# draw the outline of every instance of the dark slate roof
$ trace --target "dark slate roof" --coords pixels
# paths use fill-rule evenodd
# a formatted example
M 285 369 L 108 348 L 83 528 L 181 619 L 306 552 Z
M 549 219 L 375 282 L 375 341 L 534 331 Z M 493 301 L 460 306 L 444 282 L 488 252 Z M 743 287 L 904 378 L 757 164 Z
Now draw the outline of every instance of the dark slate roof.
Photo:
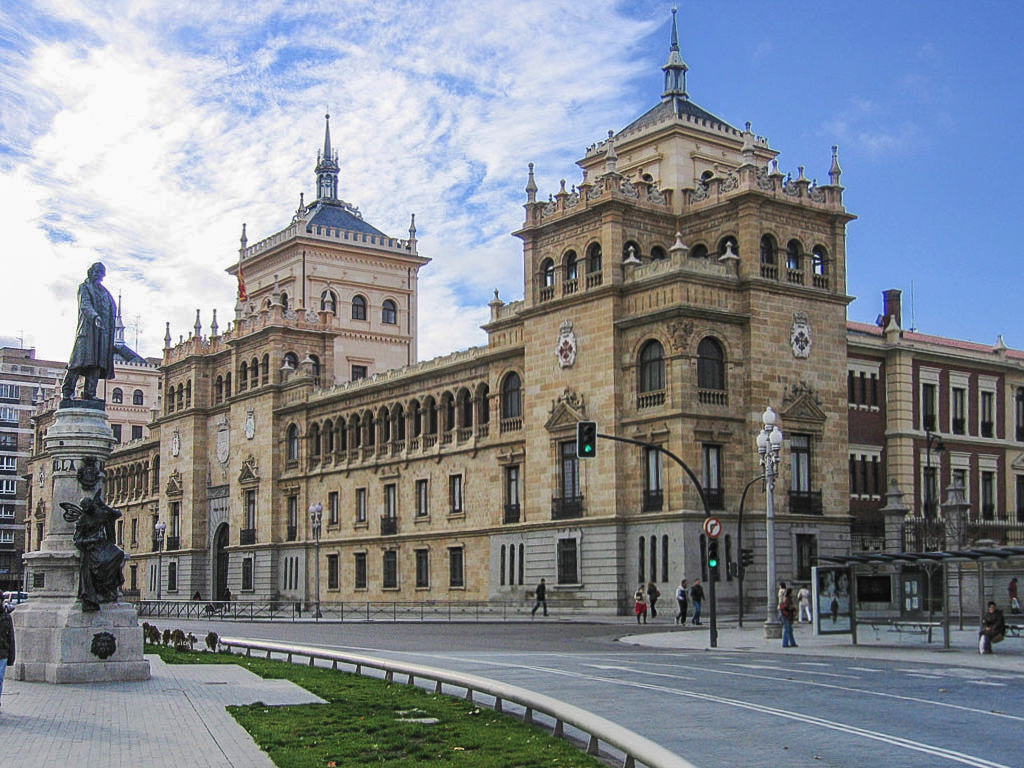
M 315 232 L 315 226 L 328 227 L 376 235 L 386 237 L 384 233 L 369 224 L 351 212 L 344 204 L 324 201 L 316 203 L 317 209 L 307 222 L 307 232 Z
M 114 358 L 115 364 L 139 364 L 150 365 L 149 361 L 141 356 L 125 344 L 121 343 L 115 343 L 114 348 Z
M 725 121 L 715 116 L 687 99 L 677 97 L 664 100 L 618 133 L 621 135 L 657 122 L 673 117 L 682 117 L 688 115 L 699 120 L 704 120 L 736 130 L 735 128 Z

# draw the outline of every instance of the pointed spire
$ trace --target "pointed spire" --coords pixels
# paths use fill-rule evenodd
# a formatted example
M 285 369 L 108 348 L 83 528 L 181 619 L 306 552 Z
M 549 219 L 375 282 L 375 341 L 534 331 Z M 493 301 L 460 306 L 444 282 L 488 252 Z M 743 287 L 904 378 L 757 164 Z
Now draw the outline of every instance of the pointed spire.
M 166 326 L 166 330 L 164 340 L 164 350 L 170 349 L 172 341 L 169 326 L 169 321 L 167 321 Z
M 662 95 L 663 101 L 676 97 L 688 100 L 688 94 L 686 88 L 686 74 L 688 66 L 680 55 L 676 18 L 677 8 L 672 8 L 672 28 L 670 50 L 667 64 L 662 67 L 665 74 L 665 87 Z
M 196 338 L 201 338 L 201 330 L 200 309 L 196 309 L 196 318 L 194 326 L 194 334 Z
M 838 153 L 838 145 L 832 145 L 832 162 L 829 172 L 830 184 L 837 187 L 840 183 L 840 179 L 842 170 L 839 164 Z
M 328 112 L 325 116 L 325 131 L 324 146 L 322 152 L 318 152 L 318 162 L 315 170 L 317 177 L 317 200 L 337 200 L 337 194 L 339 166 L 337 162 L 337 154 L 332 150 L 330 137 L 329 122 L 330 116 Z
M 534 163 L 530 162 L 528 165 L 528 182 L 525 190 L 528 196 L 528 203 L 536 203 L 536 194 L 538 190 L 534 175 Z
M 122 317 L 122 298 L 119 291 L 117 307 L 117 313 L 115 321 L 115 334 L 114 341 L 115 345 L 124 345 L 125 343 L 124 335 L 125 327 Z
M 217 321 L 217 311 L 214 307 L 210 333 L 211 331 L 211 337 L 217 336 L 219 329 Z
M 244 252 L 247 246 L 246 223 L 243 223 L 242 230 L 240 238 L 240 251 Z M 241 259 L 241 252 L 240 254 L 240 261 Z

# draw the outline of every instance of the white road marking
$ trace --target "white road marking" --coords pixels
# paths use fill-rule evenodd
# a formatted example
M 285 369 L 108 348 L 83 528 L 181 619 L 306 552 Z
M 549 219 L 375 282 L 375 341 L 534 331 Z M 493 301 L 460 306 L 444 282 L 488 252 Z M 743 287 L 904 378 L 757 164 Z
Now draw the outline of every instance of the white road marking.
M 1006 683 L 993 682 L 981 680 L 965 680 L 964 682 L 968 684 L 978 685 L 982 686 L 999 687 L 1007 687 Z
M 782 667 L 770 665 L 745 664 L 732 662 L 722 664 L 725 666 L 737 667 L 749 669 L 773 671 L 787 675 L 798 674 L 804 674 L 828 677 L 848 679 L 860 679 L 855 675 L 820 672 L 812 670 L 804 670 L 794 669 L 790 667 Z

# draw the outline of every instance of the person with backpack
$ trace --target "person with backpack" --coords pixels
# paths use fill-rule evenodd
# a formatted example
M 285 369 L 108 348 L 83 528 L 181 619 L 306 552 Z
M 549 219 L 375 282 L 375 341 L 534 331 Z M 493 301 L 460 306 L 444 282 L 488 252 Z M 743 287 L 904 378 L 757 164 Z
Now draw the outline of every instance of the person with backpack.
M 647 593 L 647 599 L 650 615 L 652 619 L 656 618 L 658 614 L 656 608 L 656 603 L 661 594 L 654 581 L 652 580 L 647 583 L 646 591 Z
M 780 603 L 778 608 L 782 625 L 782 645 L 784 648 L 789 647 L 797 647 L 793 633 L 793 624 L 797 617 L 797 608 L 793 600 L 792 588 L 787 588 Z

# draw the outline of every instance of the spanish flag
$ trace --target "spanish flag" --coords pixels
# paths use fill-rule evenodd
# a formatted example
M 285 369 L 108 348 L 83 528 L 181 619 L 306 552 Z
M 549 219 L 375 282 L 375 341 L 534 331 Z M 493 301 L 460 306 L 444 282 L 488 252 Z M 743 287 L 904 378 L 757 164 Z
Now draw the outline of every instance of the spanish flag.
M 239 263 L 237 274 L 238 282 L 238 299 L 241 301 L 245 301 L 248 299 L 241 263 Z

